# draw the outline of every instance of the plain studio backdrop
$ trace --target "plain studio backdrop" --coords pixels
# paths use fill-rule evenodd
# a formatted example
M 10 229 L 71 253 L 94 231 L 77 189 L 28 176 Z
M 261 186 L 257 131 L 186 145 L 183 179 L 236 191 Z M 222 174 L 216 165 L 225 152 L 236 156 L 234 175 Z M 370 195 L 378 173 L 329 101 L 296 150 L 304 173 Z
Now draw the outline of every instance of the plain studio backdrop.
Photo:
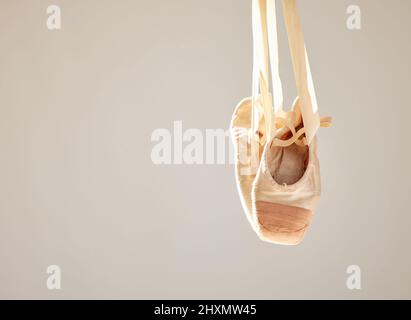
M 303 243 L 296 247 L 285 247 L 260 242 L 248 224 L 237 193 L 233 165 L 153 165 L 151 133 L 158 128 L 172 130 L 174 121 L 182 121 L 184 129 L 227 129 L 235 106 L 243 98 L 251 94 L 252 45 L 250 0 L 170 0 L 154 1 L 130 0 L 56 0 L 0 0 L 0 298 L 158 298 L 272 299 L 281 298 L 411 298 L 410 168 L 411 156 L 409 140 L 411 48 L 409 39 L 411 4 L 410 0 L 298 1 L 321 114 L 334 117 L 334 127 L 319 131 L 319 151 L 322 173 L 323 195 L 312 226 Z M 279 20 L 281 70 L 288 106 L 296 95 L 282 16 Z M 62 30 L 51 31 L 46 28 L 47 8 L 51 3 L 61 7 Z M 362 30 L 351 31 L 346 27 L 347 9 L 352 3 L 361 7 Z M 47 290 L 48 265 L 58 265 L 61 269 L 61 290 Z M 346 284 L 350 264 L 361 267 L 361 290 L 348 290 Z

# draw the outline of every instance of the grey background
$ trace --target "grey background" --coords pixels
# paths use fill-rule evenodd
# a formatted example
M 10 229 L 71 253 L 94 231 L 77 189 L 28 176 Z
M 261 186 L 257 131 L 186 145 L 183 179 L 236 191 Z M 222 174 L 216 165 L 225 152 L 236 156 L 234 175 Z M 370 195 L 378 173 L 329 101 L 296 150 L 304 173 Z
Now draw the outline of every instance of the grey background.
M 300 0 L 299 4 L 321 112 L 334 117 L 334 127 L 319 132 L 323 195 L 312 228 L 299 247 L 275 246 L 258 241 L 242 211 L 235 184 L 233 166 L 155 166 L 151 161 L 151 133 L 158 128 L 172 129 L 173 120 L 182 120 L 185 129 L 227 128 L 235 105 L 251 93 L 251 5 L 249 0 L 164 0 L 160 1 L 66 0 L 0 0 L 0 298 L 137 298 L 141 299 L 224 298 L 258 299 L 303 298 L 318 299 L 411 298 L 410 215 L 410 173 L 409 106 L 411 45 L 409 39 L 411 2 L 407 0 L 332 0 Z M 282 72 L 287 102 L 292 103 L 295 91 L 283 24 L 280 18 Z M 364 26 L 360 32 L 346 29 L 346 10 L 349 4 L 361 5 Z M 62 291 L 49 291 L 46 287 L 46 267 L 53 263 L 62 268 Z M 62 7 L 62 31 L 49 31 L 46 27 L 46 9 L 51 3 Z M 362 267 L 362 291 L 349 291 L 346 287 L 346 267 L 352 264 Z

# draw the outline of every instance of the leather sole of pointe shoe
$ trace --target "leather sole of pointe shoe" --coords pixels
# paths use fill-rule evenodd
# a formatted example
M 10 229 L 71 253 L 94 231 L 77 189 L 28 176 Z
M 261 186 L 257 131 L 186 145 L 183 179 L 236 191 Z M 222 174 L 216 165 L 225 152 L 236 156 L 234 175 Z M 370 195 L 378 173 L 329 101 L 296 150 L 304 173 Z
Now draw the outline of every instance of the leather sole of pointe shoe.
M 305 234 L 309 227 L 313 215 L 311 211 L 303 208 L 271 203 L 263 201 L 257 201 L 255 210 L 259 224 L 259 235 L 262 240 L 276 244 L 289 245 L 298 245 L 303 239 Z

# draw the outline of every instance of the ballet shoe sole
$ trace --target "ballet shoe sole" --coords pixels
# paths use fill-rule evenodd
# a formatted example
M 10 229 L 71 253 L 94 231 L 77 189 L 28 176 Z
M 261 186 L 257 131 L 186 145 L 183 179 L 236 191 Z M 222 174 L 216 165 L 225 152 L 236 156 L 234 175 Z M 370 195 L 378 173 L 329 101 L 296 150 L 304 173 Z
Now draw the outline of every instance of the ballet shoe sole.
M 311 211 L 307 209 L 262 201 L 256 201 L 256 213 L 259 226 L 259 236 L 263 241 L 270 242 L 277 244 L 288 245 L 298 245 L 303 239 L 305 234 L 309 227 L 313 215 Z

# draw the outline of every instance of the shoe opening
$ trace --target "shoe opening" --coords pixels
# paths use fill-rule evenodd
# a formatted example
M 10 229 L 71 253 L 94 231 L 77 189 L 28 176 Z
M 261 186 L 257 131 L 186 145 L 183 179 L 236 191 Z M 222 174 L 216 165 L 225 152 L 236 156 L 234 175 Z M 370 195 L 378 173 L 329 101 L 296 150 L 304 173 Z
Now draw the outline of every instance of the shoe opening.
M 271 144 L 270 149 L 267 155 L 267 162 L 270 174 L 277 183 L 281 185 L 292 185 L 299 181 L 303 176 L 307 168 L 309 159 L 309 146 L 301 146 L 294 143 L 287 147 L 281 147 Z

